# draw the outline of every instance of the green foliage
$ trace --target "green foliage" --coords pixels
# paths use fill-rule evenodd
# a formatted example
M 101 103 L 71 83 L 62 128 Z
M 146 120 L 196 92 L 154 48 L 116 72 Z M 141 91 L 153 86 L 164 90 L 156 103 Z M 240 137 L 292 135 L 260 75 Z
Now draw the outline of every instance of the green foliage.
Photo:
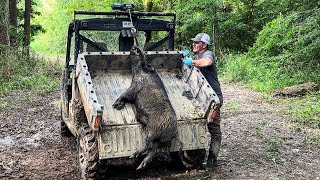
M 305 97 L 301 98 L 295 98 L 282 100 L 282 104 L 283 102 L 285 109 L 282 111 L 286 114 L 293 120 L 298 122 L 318 128 L 320 128 L 320 91 L 317 91 L 319 92 L 309 94 Z
M 195 1 L 188 1 L 184 3 L 175 3 L 174 10 L 177 14 L 177 22 L 178 27 L 177 31 L 178 35 L 177 44 L 183 47 L 188 47 L 188 40 L 196 34 L 200 32 L 207 32 L 214 40 L 218 42 L 218 46 L 223 50 L 227 49 L 236 52 L 246 52 L 253 44 L 259 32 L 267 22 L 271 21 L 273 17 L 278 15 L 283 9 L 280 9 L 279 6 L 281 3 L 281 7 L 287 7 L 287 4 L 280 1 L 275 1 L 274 6 L 269 2 L 262 0 L 258 1 L 254 0 L 238 0 L 234 1 L 228 0 L 199 0 Z M 215 20 L 217 21 L 216 24 L 217 37 L 214 37 L 213 29 Z
M 273 66 L 273 70 L 277 67 L 277 71 L 273 77 L 279 81 L 283 81 L 283 86 L 284 86 L 311 81 L 320 82 L 320 76 L 319 78 L 320 68 L 319 60 L 320 54 L 320 9 L 315 9 L 315 10 L 293 14 L 289 16 L 279 16 L 278 18 L 267 24 L 265 28 L 259 33 L 259 37 L 254 45 L 250 50 L 247 57 L 252 61 L 253 65 L 258 66 Z
M 162 12 L 175 12 L 177 15 L 176 45 L 177 49 L 181 49 L 190 48 L 190 38 L 195 36 L 198 32 L 205 32 L 218 42 L 219 49 L 223 50 L 228 49 L 235 52 L 246 52 L 252 46 L 256 39 L 260 30 L 264 27 L 265 24 L 271 21 L 281 14 L 285 16 L 293 12 L 307 10 L 319 7 L 320 3 L 316 0 L 295 0 L 291 1 L 285 0 L 273 0 L 269 1 L 263 0 L 209 0 L 177 1 L 167 0 L 163 1 L 157 0 L 153 0 L 153 11 Z M 42 53 L 49 54 L 63 54 L 65 50 L 64 48 L 67 34 L 67 29 L 68 25 L 73 18 L 73 10 L 110 11 L 112 3 L 135 3 L 135 10 L 140 11 L 144 10 L 144 0 L 121 1 L 109 0 L 95 1 L 81 0 L 77 1 L 59 0 L 53 1 L 43 0 L 44 3 L 41 16 L 36 17 L 35 22 L 40 24 L 45 28 L 46 33 L 42 34 L 37 37 L 36 41 L 31 44 L 32 48 Z M 217 20 L 217 37 L 214 37 L 213 29 L 215 17 Z
M 286 16 L 281 14 L 274 20 L 268 23 L 259 34 L 255 44 L 250 49 L 247 54 L 229 54 L 220 58 L 220 69 L 225 79 L 237 82 L 245 82 L 250 86 L 262 92 L 271 92 L 279 88 L 312 81 L 320 84 L 320 65 L 319 61 L 320 53 L 320 10 L 316 9 L 299 12 L 295 12 Z M 320 127 L 319 91 L 318 93 L 309 95 L 305 98 L 299 99 L 290 99 L 284 100 L 285 113 L 296 121 L 316 127 Z
M 18 27 L 12 28 L 10 34 L 11 32 L 10 36 L 14 38 L 16 42 L 13 44 L 17 46 L 22 44 L 23 38 L 23 34 L 24 18 L 25 2 L 23 1 L 18 1 L 17 8 L 18 12 L 17 12 L 19 21 L 18 23 Z M 40 10 L 42 9 L 41 0 L 32 0 L 31 16 L 32 19 L 31 22 L 30 26 L 31 30 L 31 37 L 33 41 L 34 37 L 40 33 L 44 33 L 45 31 L 41 25 L 37 22 L 33 21 L 34 18 L 41 15 Z
M 265 22 L 260 20 L 267 18 L 257 16 L 261 11 L 261 7 L 266 3 L 260 3 L 253 0 L 239 0 L 235 1 L 225 0 L 213 0 L 177 1 L 167 1 L 153 0 L 153 11 L 162 12 L 174 12 L 177 14 L 176 45 L 177 49 L 190 48 L 190 38 L 195 36 L 198 32 L 206 32 L 214 39 L 218 41 L 220 49 L 229 49 L 235 51 L 246 51 L 253 43 L 259 31 L 263 26 Z M 81 0 L 76 2 L 59 0 L 52 2 L 47 0 L 46 3 L 51 2 L 50 6 L 44 6 L 42 16 L 37 17 L 35 22 L 40 23 L 45 27 L 46 33 L 39 36 L 36 41 L 31 44 L 33 49 L 42 53 L 51 54 L 62 54 L 64 50 L 65 41 L 67 33 L 67 29 L 68 25 L 72 19 L 74 10 L 105 11 L 111 10 L 111 4 L 115 2 L 109 0 L 97 1 L 89 1 Z M 142 0 L 134 0 L 135 10 L 144 10 L 144 4 Z M 215 17 L 217 20 L 217 37 L 214 37 L 213 29 Z M 263 12 L 268 12 L 269 8 L 265 8 Z M 116 3 L 129 3 L 124 1 Z
M 223 56 L 222 60 L 224 64 L 220 64 L 220 74 L 224 80 L 234 82 L 244 82 L 255 89 L 261 92 L 270 92 L 282 85 L 279 85 L 284 82 L 278 80 L 285 77 L 280 75 L 277 71 L 278 67 L 277 64 L 264 64 L 260 66 L 255 65 L 248 59 L 246 55 L 240 54 L 230 54 Z M 284 80 L 286 79 L 281 79 Z
M 288 16 L 281 16 L 267 24 L 259 34 L 259 36 L 256 42 L 246 55 L 230 55 L 223 58 L 224 63 L 222 71 L 225 74 L 232 80 L 237 81 L 244 81 L 260 91 L 270 92 L 278 88 L 306 82 L 313 81 L 319 84 L 320 82 L 320 66 L 319 62 L 320 52 L 320 22 L 319 9 L 315 9 L 315 10 L 298 13 L 294 13 Z
M 8 93 L 13 90 L 40 90 L 44 94 L 57 90 L 59 86 L 59 79 L 61 71 L 61 66 L 59 62 L 44 61 L 39 59 L 31 58 L 29 59 L 23 55 L 23 52 L 13 49 L 5 49 L 5 53 L 0 55 L 0 94 L 4 94 Z
M 222 49 L 228 49 L 234 51 L 246 52 L 251 45 L 253 44 L 258 32 L 261 30 L 261 21 L 258 20 L 258 16 L 257 12 L 259 8 L 258 2 L 254 0 L 240 0 L 236 1 L 224 1 L 224 5 L 220 5 L 218 14 L 219 18 L 219 22 L 218 31 L 220 32 L 219 41 L 218 41 Z
M 54 1 L 44 0 L 44 7 L 41 11 L 43 15 L 35 17 L 35 21 L 43 26 L 45 30 L 45 33 L 38 35 L 36 39 L 31 44 L 31 48 L 37 52 L 42 54 L 61 55 L 65 54 L 66 48 L 67 32 L 69 24 L 73 20 L 74 16 L 73 15 L 74 11 L 110 11 L 113 3 L 135 3 L 135 10 L 143 10 L 143 0 L 125 1 L 108 0 L 94 1 L 82 0 L 74 1 L 62 0 L 58 0 Z M 84 18 L 87 16 L 79 16 Z
M 111 9 L 111 3 L 105 0 L 101 1 L 88 1 L 84 0 L 74 1 L 59 0 L 55 1 L 44 1 L 44 7 L 41 11 L 43 16 L 38 16 L 35 18 L 35 22 L 40 23 L 44 28 L 46 33 L 38 35 L 35 41 L 31 43 L 31 48 L 40 53 L 45 54 L 60 55 L 64 54 L 65 50 L 65 46 L 67 37 L 67 32 L 69 24 L 73 19 L 73 12 L 76 10 L 99 11 L 103 11 L 107 9 Z
M 227 109 L 229 111 L 239 111 L 241 106 L 240 102 L 236 101 L 231 101 L 233 102 L 230 102 L 224 106 L 224 109 Z
M 234 54 L 230 53 L 221 57 L 218 62 L 219 69 L 223 78 L 229 81 L 236 82 L 243 81 L 247 81 L 249 80 L 248 73 L 250 66 L 250 62 L 245 59 L 245 55 L 239 54 Z
M 198 33 L 202 32 L 206 32 L 208 34 L 213 38 L 213 16 L 214 12 L 215 2 L 211 0 L 194 0 L 196 1 L 180 3 L 176 3 L 174 7 L 174 11 L 177 15 L 177 32 L 176 30 L 177 35 L 176 44 L 179 50 L 188 47 L 190 48 L 190 39 Z

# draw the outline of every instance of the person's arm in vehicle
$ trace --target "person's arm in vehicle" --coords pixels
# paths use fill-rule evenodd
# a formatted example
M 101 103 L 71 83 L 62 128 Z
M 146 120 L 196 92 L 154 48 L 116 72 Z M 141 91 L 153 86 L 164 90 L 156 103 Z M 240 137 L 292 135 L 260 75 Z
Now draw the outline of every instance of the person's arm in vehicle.
M 213 61 L 211 58 L 207 57 L 197 60 L 193 60 L 192 62 L 192 65 L 198 67 L 204 67 L 212 65 Z

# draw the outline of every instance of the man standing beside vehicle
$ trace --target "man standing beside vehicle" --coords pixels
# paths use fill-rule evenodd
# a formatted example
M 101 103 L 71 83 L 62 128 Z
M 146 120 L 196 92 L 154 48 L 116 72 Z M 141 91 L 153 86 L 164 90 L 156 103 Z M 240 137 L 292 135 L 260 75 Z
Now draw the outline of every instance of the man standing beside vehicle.
M 190 40 L 194 41 L 192 45 L 193 47 L 193 51 L 196 55 L 192 58 L 186 58 L 183 60 L 184 64 L 190 67 L 193 66 L 197 67 L 202 73 L 213 89 L 218 96 L 221 104 L 217 104 L 210 115 L 208 123 L 208 128 L 212 138 L 210 148 L 208 162 L 208 167 L 213 167 L 216 163 L 218 154 L 220 149 L 221 141 L 221 134 L 220 121 L 221 123 L 220 114 L 220 109 L 223 103 L 223 97 L 220 85 L 218 78 L 216 63 L 216 58 L 213 52 L 209 51 L 208 47 L 210 44 L 210 37 L 205 33 L 200 33 Z

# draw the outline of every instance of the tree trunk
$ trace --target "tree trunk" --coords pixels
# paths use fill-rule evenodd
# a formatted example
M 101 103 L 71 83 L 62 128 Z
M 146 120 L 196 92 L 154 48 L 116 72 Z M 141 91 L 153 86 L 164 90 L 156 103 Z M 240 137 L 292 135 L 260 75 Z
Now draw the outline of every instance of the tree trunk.
M 9 27 L 9 0 L 2 0 L 2 3 L 0 5 L 0 39 L 0 44 L 3 45 L 10 45 Z
M 17 0 L 10 0 L 10 25 L 14 26 L 12 27 L 17 27 L 18 25 L 17 9 Z
M 151 12 L 152 10 L 153 2 L 150 0 L 145 0 L 145 8 L 146 12 Z
M 31 0 L 25 0 L 25 4 L 24 21 L 24 47 L 26 48 L 26 52 L 28 56 L 29 54 L 30 37 L 31 27 L 30 29 L 31 13 Z
M 10 29 L 12 33 L 10 35 L 10 42 L 11 46 L 16 46 L 17 44 L 17 34 L 18 18 L 17 1 L 18 0 L 9 0 L 10 2 L 9 8 L 10 16 Z
M 218 45 L 219 47 L 218 43 L 219 39 L 218 34 L 218 20 L 217 9 L 217 5 L 215 4 L 214 3 L 213 19 L 213 49 L 216 56 L 220 55 L 219 54 L 219 49 Z

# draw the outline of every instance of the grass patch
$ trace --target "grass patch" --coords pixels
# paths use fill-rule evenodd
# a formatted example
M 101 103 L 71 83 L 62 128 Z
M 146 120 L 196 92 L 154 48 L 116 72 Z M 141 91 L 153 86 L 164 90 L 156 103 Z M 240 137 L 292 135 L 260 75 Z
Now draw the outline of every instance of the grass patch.
M 241 105 L 240 106 L 240 102 L 236 101 L 230 101 L 232 102 L 228 102 L 225 106 L 225 108 L 232 111 L 236 111 L 240 109 Z
M 266 126 L 266 121 L 260 121 L 258 125 L 255 127 L 255 131 L 258 138 L 261 139 L 266 149 L 266 157 L 270 160 L 274 162 L 276 164 L 282 163 L 283 161 L 280 154 L 280 149 L 284 142 L 275 134 L 271 135 L 266 133 L 265 130 L 265 129 L 269 127 Z
M 34 96 L 28 95 L 25 97 L 25 101 L 29 103 L 36 102 L 37 100 Z
M 255 127 L 256 131 L 257 138 L 258 137 L 261 139 L 265 138 L 264 137 L 264 130 L 266 123 L 265 121 L 261 121 L 258 123 L 260 124 Z
M 290 98 L 282 100 L 284 108 L 283 113 L 290 117 L 293 121 L 317 128 L 320 128 L 320 91 L 318 92 L 309 94 L 304 97 L 298 98 Z
M 0 55 L 0 94 L 10 94 L 11 91 L 16 90 L 39 90 L 43 96 L 51 92 L 55 91 L 59 89 L 59 82 L 61 71 L 62 66 L 60 62 L 56 61 L 50 61 L 34 58 L 27 58 L 21 51 L 14 49 L 10 49 L 6 48 L 4 53 Z
M 1 102 L 0 105 L 0 112 L 4 111 L 7 106 L 8 106 L 8 102 Z
M 315 134 L 312 138 L 315 143 L 319 145 L 320 145 L 320 134 Z

